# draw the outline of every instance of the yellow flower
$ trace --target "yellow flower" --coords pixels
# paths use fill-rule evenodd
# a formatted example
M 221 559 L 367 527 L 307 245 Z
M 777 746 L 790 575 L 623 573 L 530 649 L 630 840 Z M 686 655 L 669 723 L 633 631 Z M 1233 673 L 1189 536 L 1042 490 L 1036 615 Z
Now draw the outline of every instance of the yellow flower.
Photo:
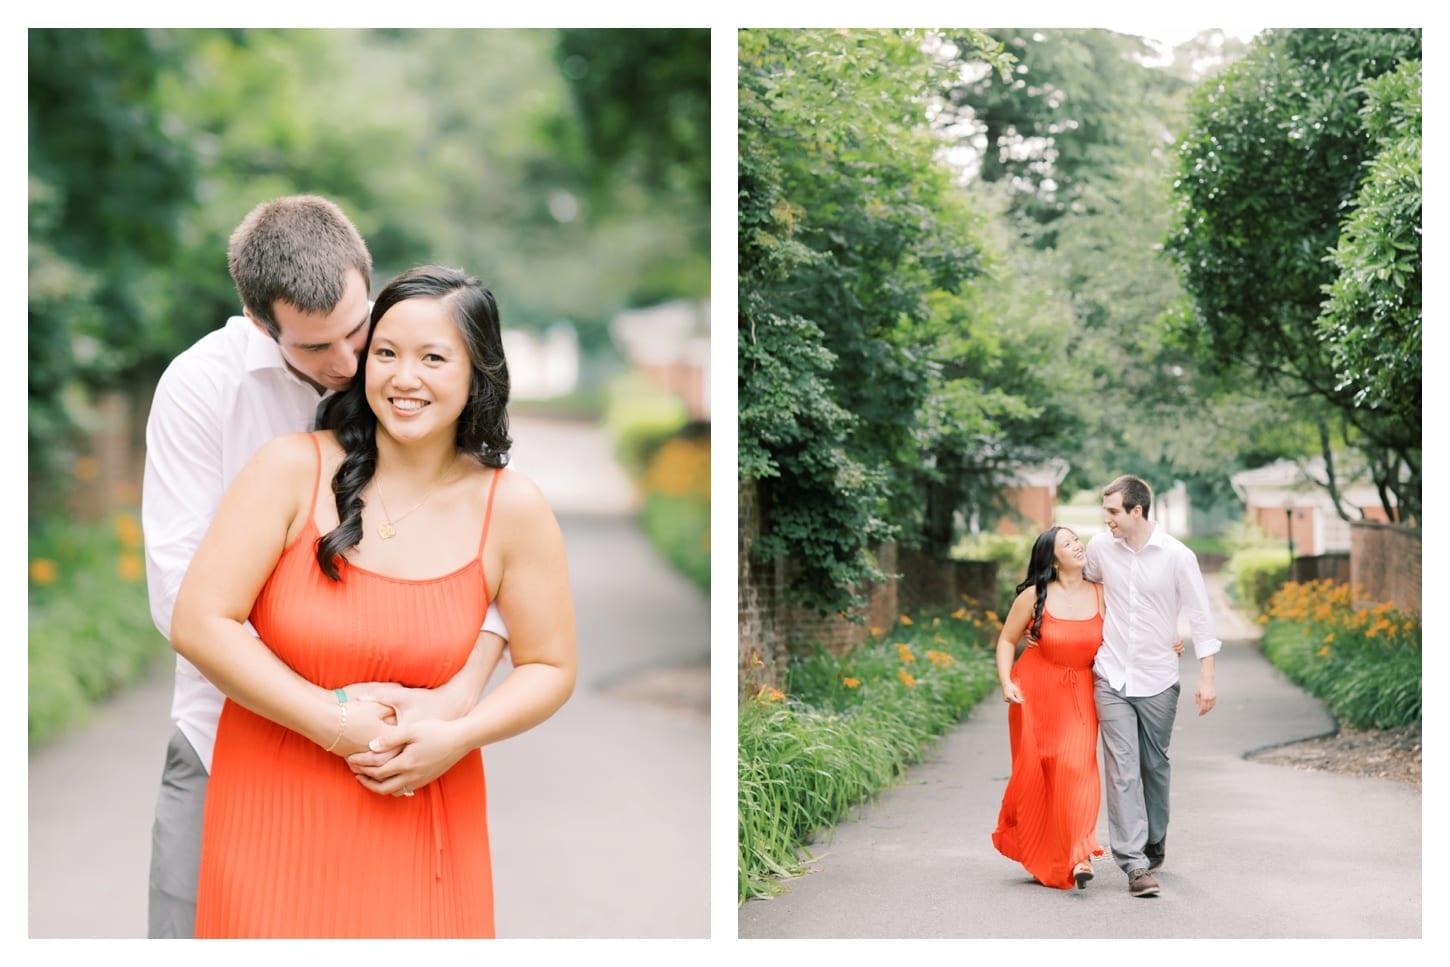
M 900 643 L 895 644 L 900 660 L 904 663 L 910 663 L 914 661 L 915 657 L 908 645 Z
M 914 623 L 909 616 L 905 615 L 900 615 L 900 623 L 904 626 L 910 626 Z
M 1257 620 L 1258 624 L 1265 625 L 1270 622 L 1270 616 L 1266 614 L 1260 616 Z
M 121 577 L 128 582 L 135 582 L 143 579 L 145 573 L 144 564 L 140 555 L 133 552 L 124 552 L 117 558 L 117 570 Z
M 132 549 L 141 547 L 143 543 L 142 530 L 133 515 L 126 513 L 118 513 L 113 516 L 112 521 L 114 528 L 124 547 Z
M 1000 622 L 999 616 L 993 611 L 986 611 L 985 614 L 986 619 L 992 624 L 996 624 Z
M 967 611 L 965 607 L 961 607 L 951 613 L 951 617 L 959 619 L 965 619 L 967 615 Z
M 872 626 L 869 628 L 869 632 L 872 637 L 880 637 L 882 629 L 876 626 Z
M 785 695 L 780 689 L 773 687 L 767 688 L 766 699 L 772 702 L 780 702 L 785 699 Z
M 953 656 L 947 653 L 933 650 L 926 651 L 926 656 L 932 663 L 941 666 L 951 665 L 954 661 Z
M 1330 655 L 1330 649 L 1328 645 L 1325 645 L 1316 652 L 1316 656 L 1327 659 Z
M 49 559 L 37 558 L 30 561 L 29 574 L 31 582 L 40 585 L 47 585 L 52 583 L 57 579 L 58 571 L 55 562 Z
M 708 443 L 677 438 L 668 441 L 656 452 L 647 469 L 645 477 L 645 488 L 650 491 L 672 496 L 686 496 L 697 494 L 708 498 L 710 472 Z
M 898 676 L 903 683 L 908 687 L 914 687 L 916 681 L 912 675 L 904 669 L 902 669 L 898 672 Z
M 842 684 L 849 689 L 854 689 L 860 686 L 860 680 L 853 677 L 844 677 L 842 680 Z
M 758 653 L 752 653 L 750 664 L 752 668 L 756 668 L 763 667 L 764 663 L 762 659 Z
M 1325 636 L 1323 640 L 1326 644 L 1334 642 L 1334 634 L 1331 632 Z

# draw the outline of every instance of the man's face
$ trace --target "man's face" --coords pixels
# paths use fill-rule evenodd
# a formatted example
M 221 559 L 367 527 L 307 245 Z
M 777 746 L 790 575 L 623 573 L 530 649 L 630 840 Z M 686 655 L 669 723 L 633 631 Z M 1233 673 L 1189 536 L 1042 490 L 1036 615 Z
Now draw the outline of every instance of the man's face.
M 329 313 L 304 313 L 288 303 L 278 301 L 272 309 L 280 330 L 276 341 L 286 364 L 295 373 L 321 391 L 346 389 L 357 373 L 358 356 L 366 342 L 370 310 L 366 286 L 360 273 L 350 269 L 342 300 Z M 253 322 L 267 331 L 254 317 Z
M 1141 508 L 1135 507 L 1131 513 L 1125 511 L 1123 505 L 1123 493 L 1117 492 L 1104 497 L 1103 501 L 1104 521 L 1113 536 L 1128 539 L 1136 536 L 1138 527 L 1142 520 Z

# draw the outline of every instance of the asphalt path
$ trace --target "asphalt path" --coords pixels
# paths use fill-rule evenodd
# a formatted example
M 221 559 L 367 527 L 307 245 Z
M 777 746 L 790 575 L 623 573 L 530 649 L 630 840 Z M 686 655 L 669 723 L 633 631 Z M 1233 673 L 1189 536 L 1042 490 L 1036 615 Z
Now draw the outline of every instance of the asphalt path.
M 1423 910 L 1437 915 L 1422 897 L 1422 808 L 1419 788 L 1392 780 L 1350 777 L 1250 762 L 1247 752 L 1333 732 L 1334 723 L 1321 704 L 1287 681 L 1254 646 L 1255 630 L 1231 612 L 1217 578 L 1211 582 L 1225 644 L 1216 663 L 1218 707 L 1199 718 L 1192 698 L 1197 671 L 1190 647 L 1183 660 L 1183 689 L 1171 744 L 1172 808 L 1160 897 L 1133 898 L 1109 852 L 1095 862 L 1096 876 L 1082 892 L 1038 886 L 1020 865 L 996 853 L 990 839 L 1010 769 L 1006 708 L 994 692 L 894 787 L 810 848 L 809 873 L 783 882 L 784 894 L 748 901 L 737 911 L 740 938 L 1228 939 L 1421 938 Z M 946 963 L 960 960 L 961 948 L 934 948 Z M 1098 840 L 1107 851 L 1106 807 L 1100 811 Z M 1052 945 L 1054 963 L 1067 951 Z
M 673 572 L 648 545 L 633 517 L 635 497 L 596 427 L 515 419 L 516 464 L 543 488 L 559 518 L 568 549 L 579 636 L 579 680 L 567 706 L 533 731 L 485 749 L 498 933 L 501 938 L 701 938 L 709 936 L 709 628 L 707 596 Z M 150 827 L 170 720 L 171 670 L 164 661 L 146 681 L 100 708 L 88 724 L 30 755 L 28 782 L 28 934 L 32 938 L 144 938 Z

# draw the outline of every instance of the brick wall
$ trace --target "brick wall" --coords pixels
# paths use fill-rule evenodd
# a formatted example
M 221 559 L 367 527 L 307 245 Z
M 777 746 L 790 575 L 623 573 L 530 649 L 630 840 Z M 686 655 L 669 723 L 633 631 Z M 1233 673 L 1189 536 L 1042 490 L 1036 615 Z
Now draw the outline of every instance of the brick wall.
M 942 561 L 914 552 L 899 551 L 895 543 L 878 546 L 874 551 L 883 573 L 903 575 L 865 588 L 866 605 L 858 611 L 858 622 L 841 615 L 822 616 L 785 600 L 784 590 L 790 574 L 791 562 L 752 562 L 749 550 L 762 527 L 755 482 L 742 480 L 738 494 L 738 680 L 742 683 L 780 685 L 791 650 L 819 644 L 838 655 L 869 639 L 872 628 L 888 629 L 897 622 L 900 614 L 926 607 L 959 606 L 963 593 L 981 602 L 991 601 L 995 593 L 995 562 Z
M 1370 606 L 1388 601 L 1401 610 L 1419 613 L 1421 609 L 1422 538 L 1418 530 L 1400 525 L 1359 521 L 1351 523 L 1350 584 L 1361 591 L 1363 599 L 1354 603 L 1358 606 Z
M 1328 580 L 1343 584 L 1351 584 L 1351 555 L 1347 553 L 1331 553 L 1314 556 L 1296 556 L 1292 562 L 1291 580 L 1302 583 L 1318 580 Z
M 738 524 L 737 562 L 738 574 L 738 680 L 742 682 L 749 673 L 755 682 L 777 683 L 781 679 L 787 653 L 777 614 L 784 578 L 780 562 L 760 564 L 753 561 L 750 552 L 753 543 L 760 533 L 760 521 L 757 491 L 753 481 L 742 481 L 739 486 L 737 500 Z M 764 663 L 757 668 L 756 661 Z
M 898 603 L 902 611 L 911 612 L 925 608 L 960 605 L 966 597 L 988 608 L 995 608 L 997 563 L 993 561 L 969 561 L 945 560 L 916 551 L 901 551 L 898 555 L 899 570 Z

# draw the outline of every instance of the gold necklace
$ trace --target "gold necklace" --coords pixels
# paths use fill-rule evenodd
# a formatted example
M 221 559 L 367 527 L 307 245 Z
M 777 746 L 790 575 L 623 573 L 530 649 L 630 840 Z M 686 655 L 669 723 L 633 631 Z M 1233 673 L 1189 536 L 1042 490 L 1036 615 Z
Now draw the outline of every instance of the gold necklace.
M 397 533 L 395 525 L 421 507 L 442 484 L 445 471 L 417 504 L 404 513 L 395 518 L 391 517 L 387 509 L 381 488 L 380 477 L 374 476 L 373 482 L 385 520 L 377 529 L 380 538 L 384 540 L 392 539 Z

